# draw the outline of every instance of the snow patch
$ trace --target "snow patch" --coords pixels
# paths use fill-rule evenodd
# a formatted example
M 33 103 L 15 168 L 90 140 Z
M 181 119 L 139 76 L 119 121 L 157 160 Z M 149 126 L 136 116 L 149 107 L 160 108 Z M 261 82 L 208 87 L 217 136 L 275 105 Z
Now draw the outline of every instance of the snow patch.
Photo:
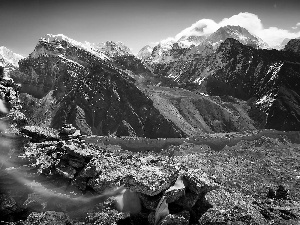
M 167 76 L 167 77 L 175 80 L 179 78 L 181 76 L 178 74 L 174 74 L 172 73 Z
M 278 76 L 278 74 L 283 64 L 283 62 L 277 62 L 275 63 L 269 67 L 269 69 L 267 73 L 267 74 L 272 73 L 272 77 L 268 80 L 271 81 L 277 78 Z
M 271 107 L 272 103 L 275 101 L 275 97 L 277 96 L 273 96 L 270 94 L 266 94 L 268 95 L 264 95 L 263 97 L 256 101 L 256 105 L 259 105 L 263 107 L 261 108 L 266 108 Z
M 205 77 L 200 77 L 196 78 L 193 82 L 194 83 L 199 84 L 199 85 L 204 81 Z

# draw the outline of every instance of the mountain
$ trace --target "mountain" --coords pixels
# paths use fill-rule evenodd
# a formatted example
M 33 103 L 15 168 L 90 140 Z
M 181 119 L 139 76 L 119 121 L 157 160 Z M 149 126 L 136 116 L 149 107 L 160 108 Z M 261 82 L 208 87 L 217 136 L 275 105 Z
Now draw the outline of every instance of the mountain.
M 96 49 L 81 43 L 75 41 L 63 35 L 47 35 L 40 39 L 33 52 L 26 58 L 19 62 L 22 75 L 13 77 L 15 81 L 22 84 L 21 92 L 22 92 L 21 98 L 24 108 L 24 112 L 32 124 L 57 128 L 61 127 L 63 123 L 71 123 L 83 132 L 87 134 L 129 136 L 160 137 L 180 137 L 184 135 L 173 123 L 164 118 L 154 106 L 152 101 L 135 85 L 136 81 L 120 68 L 117 67 L 112 59 Z
M 141 59 L 145 59 L 150 57 L 153 50 L 153 48 L 148 45 L 144 46 L 139 52 L 138 51 L 137 58 Z
M 288 41 L 284 48 L 285 51 L 293 52 L 298 53 L 300 53 L 300 39 L 292 39 Z
M 260 49 L 251 42 L 247 41 L 249 45 L 245 45 L 232 38 L 228 38 L 215 50 L 212 42 L 185 49 L 177 43 L 164 43 L 153 48 L 149 62 L 154 59 L 150 65 L 130 54 L 127 47 L 113 42 L 107 42 L 100 48 L 87 43 L 82 44 L 63 35 L 47 35 L 40 39 L 33 52 L 26 58 L 20 61 L 20 73 L 14 74 L 13 79 L 17 82 L 22 84 L 21 91 L 21 99 L 24 105 L 25 114 L 29 117 L 29 123 L 58 128 L 64 123 L 71 123 L 85 133 L 90 134 L 104 135 L 158 137 L 174 137 L 191 136 L 207 133 L 254 130 L 258 128 L 275 128 L 281 130 L 293 130 L 297 129 L 300 112 L 298 108 L 299 94 L 297 86 L 300 56 L 292 52 Z M 287 119 L 277 122 L 277 116 L 285 114 Z M 164 59 L 164 63 L 154 63 L 159 58 Z M 214 34 L 215 40 L 219 40 L 221 36 Z
M 153 48 L 146 46 L 141 49 L 138 55 L 139 58 L 149 63 L 163 63 L 167 62 L 174 61 L 171 51 L 175 49 L 173 48 L 188 49 L 192 51 L 196 51 L 192 48 L 199 46 L 213 46 L 214 49 L 217 49 L 220 44 L 228 38 L 233 38 L 237 40 L 245 45 L 251 46 L 257 48 L 267 48 L 268 46 L 264 41 L 252 34 L 246 29 L 240 26 L 236 26 L 226 25 L 228 26 L 221 27 L 216 31 L 210 35 L 198 36 L 191 35 L 189 36 L 183 36 L 176 41 L 173 40 L 161 42 Z M 142 53 L 147 52 L 146 55 Z M 149 53 L 150 53 L 151 51 L 151 57 Z
M 201 85 L 199 89 L 208 94 L 220 96 L 229 95 L 239 99 L 250 101 L 254 101 L 261 111 L 264 111 L 267 115 L 265 128 L 269 128 L 281 130 L 298 130 L 300 125 L 300 96 L 298 85 L 300 81 L 300 56 L 294 53 L 284 51 L 256 49 L 242 44 L 234 39 L 228 39 L 222 43 L 215 53 L 205 57 L 200 58 L 196 61 L 187 61 L 179 67 L 189 69 L 181 71 L 181 75 L 176 78 L 182 82 L 197 82 Z
M 242 44 L 256 48 L 266 48 L 269 46 L 259 38 L 250 33 L 247 29 L 244 28 L 239 26 L 234 26 L 228 25 L 218 29 L 217 31 L 208 36 L 206 40 L 205 41 L 209 43 L 215 47 L 216 48 L 223 42 L 228 38 L 232 38 L 237 40 Z
M 196 46 L 202 43 L 207 37 L 208 36 L 196 36 L 190 35 L 192 36 L 183 36 L 176 42 L 179 42 L 185 44 L 186 46 L 190 46 L 194 45 Z
M 241 43 L 245 45 L 253 47 L 257 49 L 265 49 L 269 46 L 259 38 L 253 35 L 248 31 L 246 29 L 239 26 L 228 26 L 230 25 L 220 28 L 212 34 L 204 36 L 184 36 L 180 38 L 177 42 L 173 40 L 168 41 L 160 43 L 156 46 L 152 50 L 151 54 L 140 54 L 140 58 L 143 62 L 153 73 L 168 77 L 173 79 L 177 81 L 181 80 L 176 78 L 178 78 L 180 72 L 177 68 L 189 61 L 193 62 L 198 60 L 198 58 L 203 56 L 212 54 L 217 50 L 221 43 L 225 41 L 228 38 L 232 38 L 237 40 Z M 188 72 L 194 74 L 193 70 Z M 185 70 L 189 69 L 187 67 Z
M 179 55 L 186 51 L 187 49 L 191 47 L 196 46 L 203 42 L 206 38 L 205 36 L 183 36 L 177 41 L 171 40 L 158 43 L 155 47 L 151 47 L 148 45 L 144 46 L 138 53 L 136 57 L 144 61 L 149 62 L 161 63 L 173 61 L 177 59 Z
M 152 52 L 151 55 L 150 59 L 147 59 L 147 61 L 151 60 L 151 63 L 158 64 L 163 63 L 167 63 L 175 61 L 183 54 L 188 51 L 188 48 L 180 43 L 175 42 L 177 43 L 167 42 L 169 43 L 160 44 L 154 47 Z
M 154 103 L 154 105 L 164 117 L 171 121 L 188 136 L 195 136 L 207 133 L 226 132 L 236 132 L 253 131 L 260 127 L 260 123 L 263 123 L 266 116 L 258 111 L 255 105 L 249 106 L 247 102 L 228 96 L 209 96 L 205 94 L 187 90 L 183 88 L 175 87 L 158 87 L 149 86 L 146 90 L 149 96 Z M 256 113 L 256 117 L 251 116 Z
M 92 46 L 99 51 L 110 57 L 125 56 L 127 56 L 132 55 L 131 50 L 121 42 L 106 41 L 106 42 L 101 43 L 97 44 L 93 44 Z
M 1 46 L 0 49 L 0 63 L 3 68 L 4 66 L 4 71 L 5 75 L 6 75 L 10 74 L 8 73 L 18 68 L 19 67 L 18 63 L 21 59 L 25 58 L 24 57 L 20 55 L 13 52 L 7 48 L 3 46 Z
M 194 46 L 196 42 L 195 43 L 190 41 L 184 40 L 182 40 L 184 39 L 176 41 L 172 40 L 164 41 L 159 43 L 155 46 L 153 48 L 148 45 L 143 47 L 136 56 L 143 61 L 148 65 L 154 64 L 167 63 L 175 61 L 184 53 L 187 52 L 190 47 L 190 46 Z
M 260 127 L 282 130 L 298 130 L 300 125 L 300 108 L 299 89 L 297 86 L 299 82 L 300 60 L 299 55 L 295 54 L 299 49 L 299 40 L 291 40 L 287 45 L 284 51 L 261 49 L 258 46 L 263 46 L 259 40 L 251 36 L 244 28 L 228 26 L 220 29 L 211 35 L 200 45 L 190 48 L 177 57 L 174 61 L 156 63 L 158 61 L 144 61 L 152 70 L 155 73 L 165 77 L 171 78 L 183 87 L 191 84 L 195 84 L 193 90 L 213 96 L 230 96 L 242 100 L 247 101 L 250 107 L 257 107 L 259 113 L 263 113 L 257 119 L 263 122 Z M 237 38 L 227 38 L 224 42 L 218 43 L 228 36 L 233 36 Z M 243 40 L 242 44 L 237 39 Z M 282 117 L 286 119 L 278 119 Z
M 278 46 L 272 47 L 275 49 L 279 50 L 283 50 L 288 42 L 292 39 L 289 38 L 285 38 Z
M 47 35 L 40 39 L 33 52 L 26 58 L 20 61 L 20 73 L 13 76 L 14 81 L 21 84 L 21 101 L 23 105 L 23 111 L 28 118 L 29 124 L 57 128 L 61 127 L 65 123 L 71 123 L 85 134 L 153 137 L 183 137 L 206 133 L 254 130 L 258 127 L 257 119 L 247 115 L 255 109 L 248 106 L 246 102 L 241 100 L 211 97 L 192 91 L 199 86 L 193 87 L 186 84 L 182 86 L 172 79 L 153 73 L 143 64 L 141 60 L 130 54 L 108 56 L 101 50 L 97 49 L 86 43 L 82 44 L 63 35 Z M 173 43 L 173 54 L 182 49 Z M 210 113 L 206 110 L 210 108 Z

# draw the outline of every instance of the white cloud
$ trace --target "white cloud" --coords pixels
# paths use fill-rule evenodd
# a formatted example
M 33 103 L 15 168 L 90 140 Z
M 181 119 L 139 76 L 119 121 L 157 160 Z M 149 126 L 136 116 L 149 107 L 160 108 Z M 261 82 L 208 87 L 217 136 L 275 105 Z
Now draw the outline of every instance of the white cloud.
M 233 17 L 223 19 L 219 24 L 219 27 L 230 25 L 240 26 L 245 28 L 252 33 L 254 33 L 254 34 L 261 30 L 263 30 L 263 26 L 261 21 L 258 17 L 257 15 L 250 13 L 244 12 L 246 13 L 240 13 L 237 15 L 231 16 Z
M 300 26 L 300 22 L 299 22 L 293 27 L 291 28 L 293 29 L 298 29 Z
M 183 30 L 175 36 L 176 41 L 177 40 L 181 38 L 183 36 L 192 36 L 190 35 L 201 36 L 206 35 L 212 33 L 218 29 L 219 27 L 219 25 L 214 21 L 210 19 L 202 19 L 193 24 L 189 27 Z
M 256 35 L 260 37 L 272 47 L 277 45 L 281 44 L 284 39 L 286 38 L 291 39 L 296 38 L 300 36 L 300 32 L 292 32 L 288 30 L 282 29 L 280 29 L 276 27 L 270 27 L 266 29 L 263 29 L 257 32 Z
M 233 16 L 229 18 L 223 18 L 220 22 L 216 22 L 211 19 L 202 19 L 193 24 L 189 27 L 185 29 L 180 32 L 173 38 L 168 38 L 168 40 L 177 40 L 184 36 L 191 36 L 189 35 L 199 36 L 208 35 L 214 32 L 219 28 L 223 26 L 230 25 L 240 26 L 246 28 L 248 31 L 264 40 L 266 42 L 272 47 L 273 47 L 282 43 L 283 39 L 288 38 L 292 39 L 300 36 L 300 31 L 298 32 L 282 29 L 275 27 L 264 28 L 263 24 L 257 15 L 247 12 L 243 12 Z M 298 22 L 296 26 L 300 26 Z M 163 42 L 167 42 L 166 38 Z

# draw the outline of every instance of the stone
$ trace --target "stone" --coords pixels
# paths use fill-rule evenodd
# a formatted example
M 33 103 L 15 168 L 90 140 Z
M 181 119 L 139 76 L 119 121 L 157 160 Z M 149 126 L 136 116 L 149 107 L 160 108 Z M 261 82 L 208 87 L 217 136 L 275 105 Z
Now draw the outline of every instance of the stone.
M 201 194 L 206 193 L 218 187 L 218 185 L 208 177 L 208 175 L 199 169 L 187 169 L 183 174 L 183 176 L 187 182 L 187 185 L 189 189 L 193 192 L 197 194 Z
M 44 212 L 36 213 L 38 212 L 32 212 L 24 222 L 24 225 L 64 225 L 70 223 L 70 221 L 68 217 L 65 213 L 61 212 L 49 211 Z
M 65 162 L 61 161 L 56 167 L 56 172 L 61 175 L 65 177 L 65 178 L 72 179 L 73 179 L 76 173 L 76 170 Z
M 53 129 L 44 127 L 34 126 L 23 126 L 20 131 L 24 134 L 30 137 L 31 137 L 31 141 L 34 142 L 53 141 L 57 141 L 59 138 L 57 131 Z
M 90 162 L 90 163 L 87 164 L 84 169 L 80 172 L 79 176 L 89 178 L 95 177 L 100 171 L 97 167 Z
M 170 203 L 175 201 L 179 199 L 181 197 L 185 195 L 185 186 L 184 182 L 183 177 L 179 176 L 175 183 L 175 184 L 168 189 L 164 192 L 164 196 L 166 197 L 166 203 Z
M 276 199 L 286 199 L 284 200 L 288 199 L 289 195 L 289 190 L 286 189 L 283 185 L 279 185 L 277 191 L 276 189 L 276 193 L 275 195 Z
M 157 206 L 159 202 L 163 196 L 163 194 L 161 193 L 157 195 L 153 196 L 145 195 L 147 194 L 138 193 L 139 196 L 143 205 L 146 209 L 152 210 L 156 210 Z
M 86 224 L 102 224 L 104 225 L 117 224 L 118 221 L 124 219 L 125 217 L 126 216 L 122 213 L 121 213 L 114 209 L 110 209 L 108 208 L 106 209 L 102 209 L 101 212 L 88 213 L 88 215 L 85 220 Z
M 181 206 L 185 209 L 191 209 L 196 203 L 199 198 L 199 195 L 194 193 L 189 190 L 187 191 L 186 191 L 184 195 L 179 198 L 179 199 L 175 201 L 175 203 Z
M 70 157 L 68 161 L 69 165 L 76 168 L 80 168 L 84 166 L 85 164 L 85 159 L 83 157 L 79 158 L 75 157 Z
M 78 176 L 76 178 L 72 180 L 71 184 L 78 188 L 78 189 L 82 191 L 86 190 L 88 180 L 87 182 L 87 178 L 82 177 Z
M 76 131 L 76 128 L 71 124 L 63 124 L 63 125 L 59 130 L 59 134 L 60 136 L 64 136 L 64 137 L 69 135 L 73 135 Z
M 163 225 L 188 225 L 189 223 L 189 219 L 190 215 L 188 211 L 183 211 L 183 212 L 176 214 L 171 214 L 167 215 L 164 219 L 163 217 L 162 221 L 158 224 Z
M 90 149 L 84 149 L 79 146 L 79 145 L 72 142 L 68 144 L 63 143 L 63 146 L 60 148 L 65 151 L 66 151 L 66 153 L 70 155 L 75 157 L 80 158 L 84 157 L 91 158 L 93 153 L 96 153 Z
M 174 168 L 168 167 L 170 168 L 165 168 L 157 166 L 151 165 L 141 165 L 137 171 L 132 171 L 130 175 L 126 176 L 125 180 L 125 187 L 126 187 L 133 191 L 142 193 L 150 196 L 154 196 L 169 188 L 176 180 L 178 176 L 178 171 Z

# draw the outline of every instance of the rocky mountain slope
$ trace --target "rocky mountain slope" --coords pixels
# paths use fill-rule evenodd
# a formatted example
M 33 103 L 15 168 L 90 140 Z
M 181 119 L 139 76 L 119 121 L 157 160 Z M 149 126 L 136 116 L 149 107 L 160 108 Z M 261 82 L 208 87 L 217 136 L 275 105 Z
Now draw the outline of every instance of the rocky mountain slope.
M 298 85 L 300 81 L 300 59 L 299 55 L 285 52 L 281 52 L 274 50 L 257 50 L 241 44 L 233 39 L 227 39 L 219 48 L 214 56 L 209 60 L 210 66 L 205 68 L 200 66 L 200 74 L 205 76 L 200 86 L 210 95 L 229 95 L 246 100 L 256 99 L 256 103 L 260 109 L 268 114 L 266 124 L 266 128 L 271 128 L 281 130 L 297 130 L 299 125 L 299 90 Z
M 292 39 L 290 40 L 286 43 L 286 44 L 284 48 L 285 51 L 288 51 L 298 53 L 300 54 L 300 39 Z
M 188 136 L 193 136 L 206 133 L 245 131 L 251 131 L 260 127 L 260 125 L 264 123 L 265 117 L 264 113 L 259 113 L 258 109 L 253 105 L 252 107 L 247 104 L 247 102 L 231 97 L 215 97 L 206 95 L 201 93 L 196 93 L 182 88 L 178 88 L 147 86 L 149 87 L 145 90 L 154 103 L 154 105 L 164 117 L 171 121 L 178 127 Z M 257 114 L 254 118 L 252 114 Z
M 115 66 L 115 62 L 103 53 L 61 35 L 56 36 L 48 35 L 40 40 L 35 49 L 28 57 L 20 61 L 20 70 L 23 74 L 20 76 L 14 76 L 13 79 L 22 84 L 21 92 L 25 93 L 22 97 L 24 104 L 25 113 L 34 124 L 45 126 L 49 126 L 57 128 L 66 122 L 73 124 L 86 134 L 109 135 L 133 135 L 149 137 L 179 137 L 184 134 L 170 122 L 164 118 L 154 106 L 152 101 L 146 96 L 135 85 L 135 80 L 121 69 Z
M 112 58 L 114 57 L 121 56 L 127 56 L 132 55 L 131 50 L 121 42 L 118 42 L 108 41 L 106 42 L 97 44 L 93 44 L 92 46 L 99 51 Z
M 229 95 L 236 98 L 248 101 L 250 105 L 255 104 L 261 111 L 266 113 L 267 117 L 265 127 L 282 130 L 297 130 L 299 126 L 299 87 L 299 70 L 300 56 L 290 51 L 264 50 L 244 45 L 237 40 L 232 38 L 227 38 L 215 51 L 210 47 L 203 48 L 199 51 L 195 51 L 194 54 L 182 54 L 177 60 L 170 63 L 152 64 L 155 73 L 168 77 L 179 83 L 184 84 L 194 83 L 199 84 L 198 91 L 209 95 L 218 96 Z M 294 43 L 290 48 L 297 52 L 296 42 L 290 41 Z M 280 120 L 280 119 L 284 114 L 286 119 Z
M 20 74 L 16 73 L 12 79 L 22 84 L 20 97 L 30 124 L 58 128 L 65 122 L 71 123 L 86 134 L 127 136 L 160 137 L 173 137 L 190 136 L 205 133 L 253 130 L 260 126 L 258 121 L 264 121 L 264 115 L 254 117 L 247 115 L 255 109 L 244 102 L 236 99 L 223 99 L 213 98 L 183 89 L 189 86 L 185 84 L 181 86 L 171 78 L 152 73 L 139 59 L 132 55 L 124 48 L 118 47 L 110 42 L 106 44 L 107 50 L 93 47 L 89 44 L 82 44 L 62 35 L 48 35 L 40 40 L 34 51 L 26 58 L 20 61 Z M 107 56 L 105 51 L 110 51 L 112 45 L 115 49 L 111 55 Z M 174 49 L 180 55 L 181 48 Z M 203 108 L 210 107 L 211 113 Z M 190 85 L 191 90 L 196 88 Z

